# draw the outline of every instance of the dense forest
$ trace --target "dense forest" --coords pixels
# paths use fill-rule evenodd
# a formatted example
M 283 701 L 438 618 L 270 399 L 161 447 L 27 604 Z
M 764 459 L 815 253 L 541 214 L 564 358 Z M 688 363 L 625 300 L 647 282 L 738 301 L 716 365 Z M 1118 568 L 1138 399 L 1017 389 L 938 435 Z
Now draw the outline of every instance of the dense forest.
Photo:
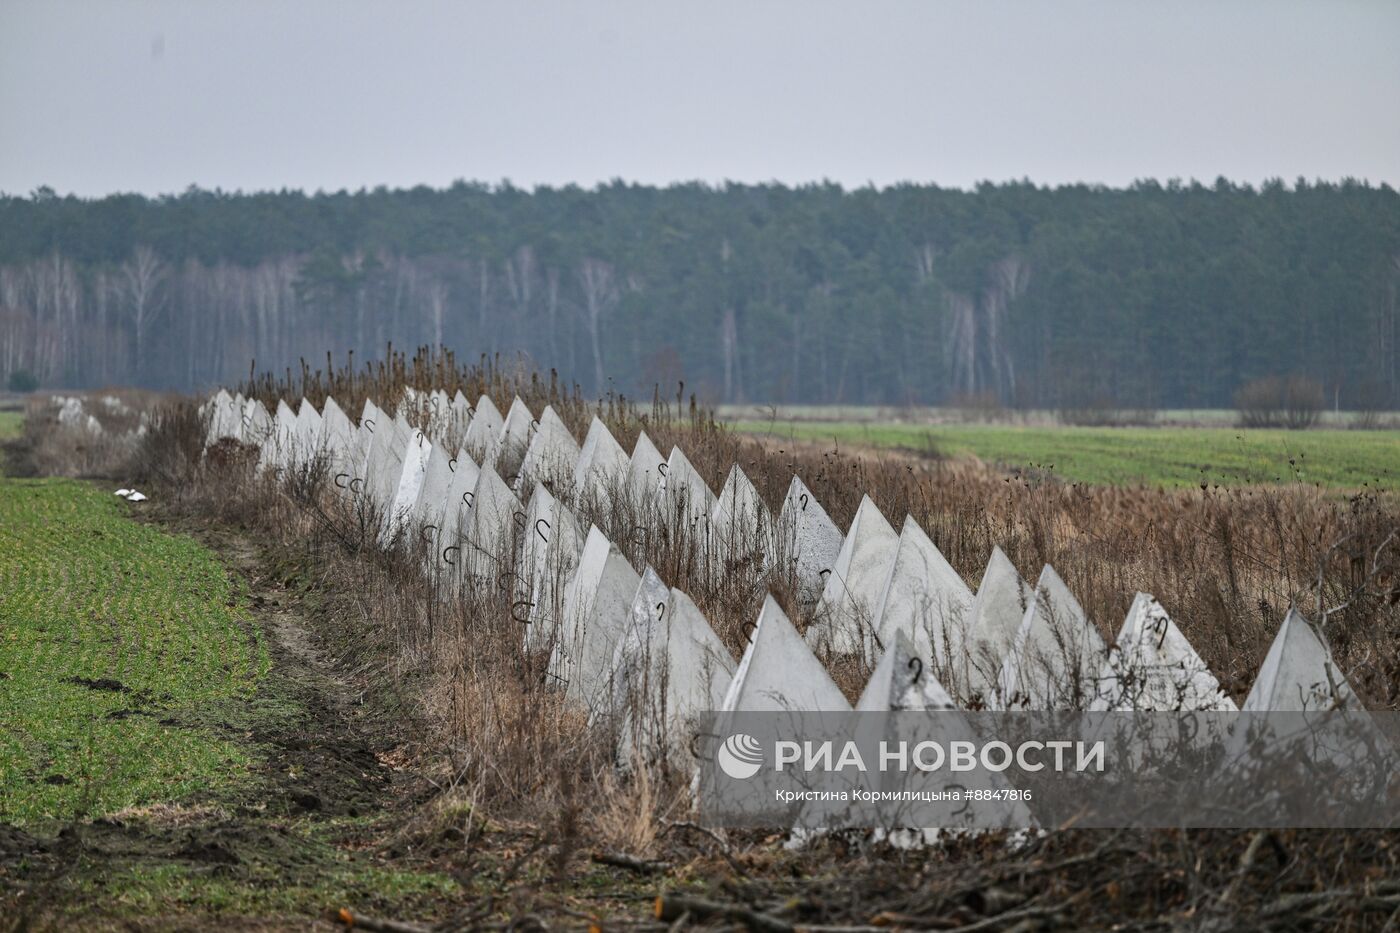
M 265 368 L 376 356 L 388 344 L 444 343 L 462 355 L 520 353 L 595 392 L 644 393 L 682 380 L 709 401 L 934 404 L 954 402 L 1027 406 L 1219 407 L 1247 381 L 1271 375 L 1311 377 L 1342 407 L 1400 404 L 1400 198 L 1393 189 L 1356 183 L 1243 186 L 1221 180 L 1213 185 L 1141 182 L 1129 189 L 989 183 L 970 191 L 915 185 L 847 190 L 835 185 L 611 185 L 534 189 L 462 183 L 443 189 L 233 194 L 192 189 L 179 196 L 79 199 L 41 190 L 26 197 L 0 197 L 0 386 L 18 374 L 47 386 L 203 387 Z

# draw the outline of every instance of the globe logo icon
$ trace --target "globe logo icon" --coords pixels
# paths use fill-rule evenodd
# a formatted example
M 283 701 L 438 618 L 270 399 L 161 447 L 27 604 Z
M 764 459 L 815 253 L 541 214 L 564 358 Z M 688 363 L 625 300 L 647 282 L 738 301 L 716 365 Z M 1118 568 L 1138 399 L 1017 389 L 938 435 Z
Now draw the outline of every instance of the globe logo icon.
M 717 762 L 724 773 L 733 779 L 745 779 L 753 777 L 759 770 L 763 761 L 762 749 L 757 739 L 748 734 L 738 733 L 728 737 L 717 752 Z

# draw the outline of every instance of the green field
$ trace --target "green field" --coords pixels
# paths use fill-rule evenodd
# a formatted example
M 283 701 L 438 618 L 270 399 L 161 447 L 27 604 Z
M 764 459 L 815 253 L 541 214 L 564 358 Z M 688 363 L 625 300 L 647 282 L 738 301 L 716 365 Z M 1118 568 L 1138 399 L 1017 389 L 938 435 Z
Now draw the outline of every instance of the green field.
M 17 411 L 0 411 L 0 441 L 20 435 L 24 416 L 23 412 Z
M 1123 428 L 1023 427 L 988 425 L 917 425 L 798 421 L 735 421 L 732 426 L 739 431 L 849 446 L 893 447 L 952 456 L 968 456 L 1005 467 L 1041 469 L 1070 481 L 1097 484 L 1143 484 L 1167 487 L 1188 487 L 1202 484 L 1305 483 L 1334 488 L 1400 489 L 1400 432 L 1324 430 L 1298 432 L 1225 428 Z
M 172 536 L 124 516 L 129 506 L 105 491 L 67 481 L 0 480 L 0 763 L 0 822 L 26 823 L 96 815 L 216 789 L 245 775 L 250 764 L 246 748 L 196 726 L 185 726 L 222 702 L 250 695 L 268 665 L 267 653 L 243 610 L 238 590 L 213 555 L 189 538 Z

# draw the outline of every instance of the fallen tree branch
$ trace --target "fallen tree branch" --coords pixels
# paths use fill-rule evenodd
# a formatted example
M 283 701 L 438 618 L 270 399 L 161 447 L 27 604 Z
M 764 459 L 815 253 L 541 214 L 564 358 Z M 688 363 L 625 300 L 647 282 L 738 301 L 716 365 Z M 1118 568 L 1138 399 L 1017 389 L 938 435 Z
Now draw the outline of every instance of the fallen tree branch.
M 670 868 L 670 864 L 663 861 L 645 859 L 622 852 L 595 852 L 590 856 L 593 862 L 620 868 L 635 872 L 639 874 L 648 875 L 663 872 Z
M 657 897 L 655 903 L 655 918 L 663 922 L 675 922 L 688 913 L 693 920 L 703 920 L 713 918 L 730 920 L 743 925 L 748 929 L 762 933 L 793 933 L 795 927 L 786 921 L 736 904 L 726 904 L 691 896 L 675 894 L 662 894 Z

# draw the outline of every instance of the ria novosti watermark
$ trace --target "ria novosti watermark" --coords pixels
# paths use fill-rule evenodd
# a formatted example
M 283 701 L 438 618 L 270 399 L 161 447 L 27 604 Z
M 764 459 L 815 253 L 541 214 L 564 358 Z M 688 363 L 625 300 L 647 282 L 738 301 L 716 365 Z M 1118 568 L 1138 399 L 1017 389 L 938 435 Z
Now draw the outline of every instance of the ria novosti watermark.
M 1015 828 L 1072 825 L 1084 827 L 1393 827 L 1400 826 L 1400 714 L 1330 713 L 988 713 L 950 712 L 842 713 L 773 712 L 713 714 L 697 750 L 699 803 L 702 816 L 715 824 L 819 828 Z

